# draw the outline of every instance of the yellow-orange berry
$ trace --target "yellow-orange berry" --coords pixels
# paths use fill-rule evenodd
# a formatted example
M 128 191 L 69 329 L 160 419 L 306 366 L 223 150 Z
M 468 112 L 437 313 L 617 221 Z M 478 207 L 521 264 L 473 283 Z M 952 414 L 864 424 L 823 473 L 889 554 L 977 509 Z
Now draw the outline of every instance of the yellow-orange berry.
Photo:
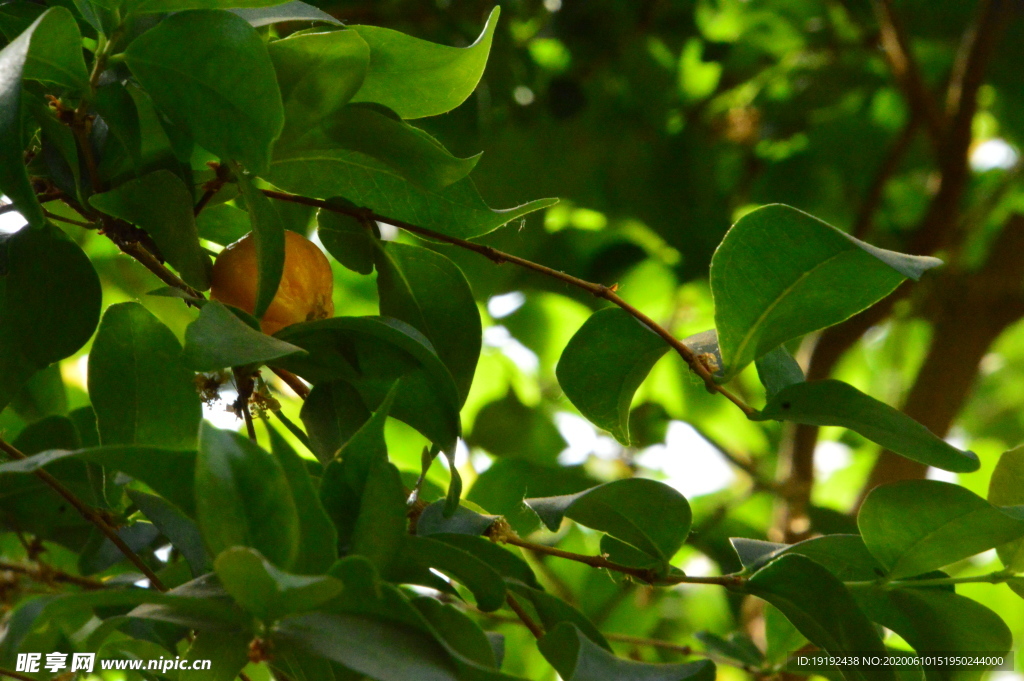
M 261 329 L 269 335 L 285 327 L 299 322 L 333 317 L 333 276 L 329 262 L 318 247 L 298 233 L 285 231 L 285 261 L 282 277 L 276 294 L 261 321 Z M 257 292 L 258 273 L 255 241 L 251 233 L 225 248 L 217 257 L 212 272 L 211 298 L 215 300 L 237 307 L 250 313 L 254 310 Z

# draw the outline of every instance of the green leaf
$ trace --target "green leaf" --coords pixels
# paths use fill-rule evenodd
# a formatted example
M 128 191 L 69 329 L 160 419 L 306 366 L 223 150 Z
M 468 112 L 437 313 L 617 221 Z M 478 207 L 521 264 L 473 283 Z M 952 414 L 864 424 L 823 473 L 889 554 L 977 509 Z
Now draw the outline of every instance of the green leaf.
M 141 304 L 129 302 L 110 306 L 105 312 L 89 357 L 88 385 L 102 445 L 135 444 L 195 450 L 202 413 L 201 402 L 194 385 L 194 375 L 183 362 L 181 347 L 172 332 Z
M 755 361 L 759 378 L 766 390 L 768 401 L 772 400 L 778 393 L 788 387 L 805 381 L 803 370 L 785 347 L 781 345 Z
M 821 426 L 829 425 L 846 427 L 906 458 L 949 471 L 960 472 L 974 472 L 980 467 L 979 459 L 973 452 L 959 450 L 932 433 L 925 427 L 905 414 L 861 392 L 849 384 L 831 379 L 794 384 L 782 390 L 770 399 L 759 418 Z
M 282 4 L 285 0 L 124 0 L 126 13 L 135 14 L 177 12 L 188 10 L 205 10 L 249 8 L 260 8 L 271 7 Z M 235 13 L 241 15 L 241 11 Z
M 443 604 L 433 598 L 422 597 L 414 600 L 413 604 L 439 635 L 449 648 L 454 648 L 463 656 L 477 665 L 494 669 L 500 666 L 486 634 L 476 623 L 460 610 L 449 604 Z
M 849 652 L 885 655 L 885 648 L 871 622 L 860 609 L 847 588 L 830 572 L 813 561 L 800 555 L 783 555 L 762 568 L 749 579 L 745 590 L 778 608 L 808 640 L 830 654 L 839 655 Z M 847 681 L 896 681 L 895 671 L 890 666 L 851 666 L 843 668 Z
M 225 306 L 215 301 L 205 303 L 198 317 L 186 328 L 183 361 L 194 371 L 206 372 L 224 368 L 262 363 L 295 354 L 305 354 L 303 349 L 271 336 L 266 335 L 248 325 Z
M 196 466 L 196 502 L 198 518 L 206 543 L 214 557 L 232 546 L 248 546 L 256 549 L 269 560 L 286 570 L 293 564 L 299 548 L 299 517 L 288 481 L 277 459 L 252 442 L 237 433 L 219 430 L 204 422 L 200 435 L 200 450 Z
M 917 279 L 927 270 L 942 263 L 936 258 L 906 255 L 873 247 L 803 212 L 784 205 L 768 205 L 743 216 L 726 235 L 711 260 L 711 282 L 718 338 L 725 363 L 723 370 L 725 381 L 733 377 L 744 367 L 788 340 L 841 322 L 885 297 L 907 278 Z
M 554 497 L 527 499 L 525 503 L 535 511 L 552 531 L 557 530 L 564 515 L 586 526 L 606 533 L 633 546 L 649 555 L 667 562 L 684 543 L 689 533 L 692 521 L 692 513 L 686 498 L 664 483 L 642 478 L 630 478 L 607 483 L 577 494 Z M 652 513 L 651 508 L 658 508 L 658 513 Z
M 47 367 L 35 373 L 25 384 L 21 391 L 11 402 L 11 409 L 26 421 L 30 423 L 51 415 L 68 415 L 67 393 L 60 370 L 60 364 L 52 364 Z
M 407 625 L 402 625 L 367 616 L 344 614 L 313 613 L 285 618 L 278 624 L 273 637 L 307 654 L 332 660 L 371 678 L 380 679 L 415 679 L 419 681 L 457 681 L 455 665 L 443 647 L 429 635 Z
M 480 354 L 482 335 L 480 315 L 470 286 L 461 270 L 445 256 L 428 249 L 391 242 L 377 249 L 376 265 L 378 272 L 377 282 L 381 314 L 403 320 L 424 334 L 451 373 L 459 393 L 461 407 L 467 398 Z
M 151 235 L 168 263 L 178 271 L 185 282 L 199 290 L 207 290 L 210 285 L 210 271 L 212 267 L 209 257 L 200 245 L 198 231 L 193 212 L 192 196 L 185 184 L 169 170 L 159 170 L 120 185 L 110 191 L 90 197 L 89 203 L 104 213 L 137 225 Z
M 270 436 L 271 450 L 283 470 L 295 502 L 299 521 L 299 552 L 291 570 L 298 574 L 323 574 L 337 559 L 337 530 L 320 502 L 317 490 L 307 469 L 306 461 L 299 456 L 276 430 L 268 425 L 267 429 Z
M 22 81 L 31 46 L 32 37 L 49 15 L 57 12 L 57 8 L 52 8 L 32 22 L 24 32 L 0 51 L 0 193 L 10 197 L 23 217 L 34 227 L 42 227 L 46 221 L 42 208 L 29 181 L 24 160 L 25 140 L 22 133 L 22 118 L 21 105 Z M 11 375 L 11 371 L 5 367 L 0 367 L 0 375 Z M 2 400 L 3 392 L 0 390 L 0 404 L 5 404 Z
M 370 46 L 371 56 L 369 72 L 354 100 L 381 103 L 407 119 L 438 115 L 454 109 L 472 93 L 480 79 L 486 64 L 500 8 L 494 7 L 478 40 L 466 48 L 456 48 L 430 43 L 393 30 L 370 26 L 353 27 Z
M 257 262 L 257 294 L 252 313 L 257 319 L 261 319 L 277 293 L 285 265 L 285 234 L 284 223 L 270 199 L 257 188 L 250 177 L 236 164 L 234 168 L 241 196 L 245 201 L 251 223 Z
M 475 416 L 472 433 L 465 440 L 470 447 L 480 447 L 497 456 L 522 459 L 541 464 L 554 465 L 560 452 L 569 445 L 549 416 L 543 412 L 542 407 L 529 408 L 520 401 L 515 390 L 510 388 L 505 397 L 487 404 Z
M 321 209 L 317 214 L 318 228 L 318 235 L 326 250 L 340 263 L 347 268 L 360 274 L 369 274 L 373 271 L 376 248 L 374 242 L 375 236 L 371 234 L 370 226 L 364 224 L 358 219 L 352 216 Z M 345 199 L 333 198 L 328 202 L 339 203 L 346 207 L 355 207 Z
M 24 79 L 35 80 L 76 91 L 86 91 L 89 86 L 89 77 L 82 51 L 82 35 L 72 14 L 67 8 L 57 6 L 46 12 L 31 37 L 31 45 L 22 75 Z
M 288 21 L 302 21 L 323 22 L 338 25 L 342 25 L 341 21 L 321 10 L 300 0 L 292 0 L 283 4 L 278 4 L 272 7 L 252 9 L 235 9 L 231 11 L 247 20 L 252 26 L 257 27 Z
M 340 581 L 330 576 L 302 576 L 288 573 L 278 569 L 255 550 L 247 547 L 234 547 L 223 551 L 215 560 L 215 570 L 223 586 L 242 607 L 264 622 L 271 622 L 285 615 L 310 611 L 338 595 L 343 587 Z
M 404 559 L 402 552 L 407 538 L 406 493 L 397 469 L 386 461 L 377 460 L 371 463 L 361 494 L 359 512 L 352 532 L 351 553 L 367 557 L 383 575 L 396 563 L 400 564 Z
M 403 379 L 390 414 L 414 427 L 446 451 L 453 451 L 460 432 L 458 393 L 450 374 L 421 333 L 400 321 L 382 317 L 337 317 L 332 319 L 294 324 L 278 332 L 277 337 L 309 351 L 305 357 L 293 356 L 275 360 L 273 364 L 297 374 L 315 384 L 341 379 L 355 385 L 367 407 L 377 410 L 396 380 Z
M 348 382 L 338 380 L 319 384 L 314 386 L 301 408 L 300 416 L 306 428 L 314 452 L 319 460 L 325 465 L 335 457 L 343 446 L 367 423 L 371 415 L 358 393 Z M 386 450 L 383 440 L 383 418 L 380 419 L 380 440 L 373 445 L 383 450 L 386 459 Z
M 205 207 L 196 219 L 200 237 L 225 246 L 239 240 L 251 231 L 250 217 L 247 212 L 229 204 Z
M 208 573 L 212 568 L 212 562 L 203 545 L 202 537 L 197 524 L 174 506 L 160 497 L 144 493 L 137 490 L 128 489 L 126 492 L 130 499 L 170 542 L 173 547 L 188 561 L 193 578 Z
M 284 103 L 286 124 L 281 136 L 283 141 L 300 137 L 326 118 L 340 111 L 361 87 L 369 67 L 370 53 L 369 46 L 355 30 L 343 30 L 318 33 L 299 33 L 268 44 L 268 52 L 273 63 Z
M 356 160 L 346 156 L 346 152 L 357 152 L 384 165 L 393 173 L 427 191 L 438 192 L 467 176 L 475 166 L 481 155 L 463 159 L 455 157 L 430 135 L 398 119 L 390 110 L 367 104 L 352 104 L 333 111 L 321 110 L 307 114 L 294 125 L 290 121 L 275 149 L 275 158 L 294 158 L 310 148 L 328 153 L 340 164 L 345 157 L 352 166 L 347 172 L 359 169 Z
M 519 549 L 497 544 L 486 538 L 467 534 L 435 534 L 430 537 L 456 547 L 475 556 L 487 564 L 507 580 L 520 583 L 537 590 L 541 588 L 533 571 L 525 560 L 520 556 Z
M 1017 448 L 1002 454 L 992 474 L 989 485 L 988 500 L 991 504 L 998 506 L 1024 506 L 1024 448 Z M 1020 572 L 1024 571 L 1024 539 L 1018 539 L 997 547 L 997 552 L 1002 562 L 1007 568 Z
M 40 229 L 26 228 L 12 234 L 0 234 L 0 410 L 10 402 L 34 372 L 73 354 L 89 339 L 98 322 L 101 304 L 101 292 L 99 280 L 88 258 L 76 244 L 54 227 L 47 225 Z
M 566 395 L 582 414 L 596 425 L 608 431 L 621 443 L 629 445 L 628 419 L 630 407 L 634 394 L 654 365 L 670 349 L 664 340 L 625 311 L 616 307 L 601 310 L 593 314 L 575 334 L 563 352 L 556 369 L 557 379 Z
M 114 163 L 118 156 L 114 148 L 116 143 L 130 162 L 131 170 L 138 172 L 142 162 L 141 153 L 142 135 L 138 107 L 126 87 L 116 81 L 97 88 L 93 104 L 109 131 L 109 135 L 103 151 L 99 169 L 101 177 L 110 177 L 113 173 Z
M 908 480 L 876 487 L 866 498 L 858 515 L 858 524 L 868 549 L 887 569 L 891 579 L 909 577 L 935 569 L 1024 536 L 1024 520 L 1018 515 L 1010 515 L 966 489 L 954 484 L 929 480 Z
M 203 147 L 222 158 L 238 160 L 250 171 L 259 174 L 269 167 L 271 146 L 283 128 L 284 111 L 272 64 L 258 33 L 244 19 L 224 11 L 196 10 L 173 14 L 134 40 L 125 52 L 128 66 L 161 111 L 176 124 L 182 126 Z
M 426 190 L 407 180 L 385 163 L 359 152 L 341 148 L 320 136 L 311 135 L 300 143 L 276 151 L 267 180 L 285 191 L 325 198 L 340 196 L 394 220 L 403 221 L 450 236 L 469 239 L 484 235 L 509 222 L 557 203 L 557 199 L 540 199 L 507 210 L 493 210 L 485 203 L 470 178 L 464 178 L 436 192 Z
M 416 527 L 417 534 L 423 536 L 441 533 L 457 535 L 467 535 L 482 536 L 501 516 L 480 514 L 464 505 L 460 505 L 451 513 L 445 516 L 446 500 L 439 500 L 425 507 L 420 515 Z
M 251 640 L 245 631 L 205 631 L 197 634 L 185 657 L 189 662 L 210 661 L 210 670 L 202 669 L 204 663 L 192 668 L 187 664 L 178 674 L 177 681 L 233 681 L 249 662 L 248 653 L 248 644 Z M 145 659 L 155 659 L 151 656 Z
M 579 630 L 592 642 L 611 653 L 611 647 L 595 625 L 584 614 L 568 603 L 561 599 L 544 591 L 513 583 L 509 583 L 509 588 L 517 594 L 525 597 L 532 603 L 544 628 L 550 632 L 562 623 L 569 623 Z
M 492 567 L 475 556 L 452 545 L 427 537 L 406 537 L 401 549 L 402 560 L 390 569 L 395 581 L 402 581 L 400 575 L 406 574 L 408 570 L 414 566 L 439 570 L 449 575 L 472 592 L 477 602 L 477 607 L 484 612 L 492 612 L 504 606 L 506 593 L 505 583 L 501 575 Z
M 614 681 L 625 679 L 640 681 L 713 681 L 715 677 L 715 665 L 709 661 L 680 664 L 653 664 L 619 658 L 592 642 L 570 623 L 560 623 L 536 643 L 543 655 L 565 681 Z
M 67 458 L 77 458 L 122 472 L 143 482 L 191 516 L 195 515 L 193 484 L 196 455 L 193 451 L 176 450 L 142 446 L 107 446 L 72 450 L 57 449 L 41 452 L 24 460 L 0 464 L 0 472 L 29 473 Z

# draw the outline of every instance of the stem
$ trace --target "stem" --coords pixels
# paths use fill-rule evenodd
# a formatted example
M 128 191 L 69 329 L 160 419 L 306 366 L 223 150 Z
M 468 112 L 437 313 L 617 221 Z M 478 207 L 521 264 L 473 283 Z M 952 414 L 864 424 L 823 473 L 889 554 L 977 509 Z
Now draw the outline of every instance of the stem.
M 747 579 L 738 575 L 730 575 L 701 577 L 681 575 L 662 577 L 653 569 L 640 568 L 619 564 L 609 560 L 601 555 L 590 555 L 578 554 L 542 544 L 537 544 L 518 537 L 506 526 L 496 523 L 492 530 L 491 536 L 492 540 L 510 544 L 536 552 L 582 563 L 598 569 L 606 569 L 628 575 L 646 583 L 663 585 L 687 583 L 698 584 L 713 584 L 730 587 L 741 586 Z
M 33 473 L 58 493 L 69 503 L 88 521 L 97 527 L 147 578 L 152 586 L 160 591 L 167 591 L 167 588 L 149 566 L 123 541 L 114 528 L 110 526 L 100 513 L 80 500 L 75 494 L 45 470 L 39 469 Z M 29 458 L 0 437 L 0 449 L 14 459 L 23 460 Z
M 700 653 L 694 650 L 691 646 L 678 644 L 662 640 L 639 637 L 625 634 L 611 633 L 601 633 L 605 638 L 611 641 L 615 641 L 659 648 L 672 651 L 684 655 L 699 655 Z
M 71 219 L 57 215 L 49 211 L 43 210 L 44 215 L 52 220 L 56 220 L 87 229 L 96 229 L 96 224 Z
M 486 257 L 496 264 L 510 263 L 579 288 L 595 296 L 617 305 L 660 336 L 685 360 L 691 370 L 703 380 L 708 391 L 720 393 L 735 404 L 749 417 L 758 412 L 727 389 L 715 383 L 713 375 L 690 348 L 660 325 L 616 294 L 615 288 L 587 281 L 517 256 L 483 245 L 459 238 L 446 235 L 435 231 L 382 215 L 366 208 L 350 208 L 333 204 L 317 199 L 270 190 L 262 190 L 265 195 L 271 198 L 314 207 L 351 216 L 363 221 L 368 220 L 390 224 L 422 237 L 454 245 Z
M 310 388 L 296 375 L 283 369 L 276 368 L 272 368 L 273 373 L 283 380 L 298 396 L 304 400 L 307 398 L 310 392 Z
M 279 410 L 272 410 L 273 412 L 286 428 L 290 432 L 312 453 L 312 451 L 308 436 L 302 429 L 284 414 L 282 410 L 278 409 Z
M 1018 575 L 1014 572 L 1007 569 L 978 576 L 960 577 L 953 577 L 922 579 L 911 579 L 884 581 L 873 580 L 844 582 L 848 588 L 879 587 L 885 589 L 914 588 L 972 583 L 988 583 L 997 584 L 1006 582 Z
M 545 635 L 543 628 L 529 615 L 518 601 L 510 592 L 506 598 L 506 602 L 513 611 L 536 638 L 539 639 Z
M 57 582 L 75 584 L 87 590 L 99 590 L 107 587 L 102 581 L 76 575 L 73 575 L 41 563 L 36 566 L 19 564 L 0 561 L 0 571 L 12 572 L 25 575 L 38 582 L 45 583 Z
M 7 677 L 21 681 L 37 681 L 36 678 L 11 670 L 0 668 L 0 677 Z
M 249 407 L 249 400 L 252 395 L 255 385 L 253 374 L 249 372 L 244 372 L 237 368 L 233 369 L 238 396 L 234 404 L 234 408 L 241 413 L 244 419 L 249 439 L 257 443 L 257 437 L 251 413 Z

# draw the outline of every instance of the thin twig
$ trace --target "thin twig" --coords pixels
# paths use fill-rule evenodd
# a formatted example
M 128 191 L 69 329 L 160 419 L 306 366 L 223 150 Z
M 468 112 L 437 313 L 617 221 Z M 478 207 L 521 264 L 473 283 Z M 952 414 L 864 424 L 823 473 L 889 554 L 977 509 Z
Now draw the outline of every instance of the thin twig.
M 7 571 L 25 575 L 36 581 L 43 583 L 57 582 L 74 584 L 88 590 L 96 590 L 108 588 L 104 582 L 86 577 L 71 574 L 42 563 L 35 565 L 26 565 L 0 561 L 0 571 Z
M 924 121 L 929 138 L 936 149 L 941 148 L 944 128 L 942 117 L 932 95 L 928 90 L 920 70 L 913 55 L 909 38 L 897 16 L 891 0 L 876 0 L 874 6 L 880 29 L 879 37 L 882 49 L 894 77 L 902 89 L 915 116 Z
M 49 211 L 43 210 L 44 215 L 52 220 L 56 220 L 87 229 L 96 229 L 96 224 L 71 219 L 57 215 Z
M 21 681 L 38 681 L 35 677 L 30 676 L 8 669 L 0 668 L 0 677 L 7 677 Z
M 683 575 L 661 576 L 656 570 L 629 566 L 610 561 L 604 555 L 590 555 L 580 554 L 525 540 L 516 535 L 506 524 L 500 521 L 494 524 L 489 532 L 489 536 L 493 541 L 510 544 L 536 552 L 582 563 L 598 569 L 605 569 L 627 575 L 649 584 L 680 584 L 684 583 L 701 584 L 712 584 L 731 587 L 739 586 L 745 583 L 745 578 L 738 575 L 710 576 L 702 577 Z
M 314 453 L 311 446 L 308 435 L 279 409 L 271 410 L 288 430 L 312 453 Z
M 919 126 L 919 118 L 913 114 L 890 147 L 872 181 L 859 208 L 850 234 L 857 238 L 864 238 L 872 228 L 876 214 L 881 205 L 886 187 L 899 168 L 901 163 L 911 147 L 915 135 Z
M 614 287 L 587 281 L 520 257 L 460 238 L 447 235 L 400 220 L 381 215 L 369 209 L 345 207 L 317 199 L 270 190 L 262 190 L 265 195 L 274 199 L 311 206 L 361 219 L 390 224 L 419 236 L 457 246 L 484 256 L 496 264 L 510 263 L 579 288 L 597 297 L 608 301 L 618 306 L 663 338 L 686 362 L 692 371 L 702 379 L 709 392 L 718 392 L 731 401 L 749 417 L 758 412 L 727 389 L 717 384 L 711 372 L 689 347 L 652 319 L 617 295 Z
M 506 598 L 506 602 L 520 620 L 538 640 L 546 634 L 543 629 L 526 611 L 513 595 L 509 593 Z
M 310 388 L 296 375 L 283 369 L 276 368 L 272 368 L 273 373 L 283 380 L 297 395 L 304 400 L 307 398 L 310 392 Z
M 152 586 L 161 591 L 168 591 L 166 587 L 152 569 L 131 549 L 108 523 L 101 514 L 81 500 L 70 490 L 45 470 L 39 469 L 33 473 L 58 493 L 69 503 L 88 521 L 97 527 L 149 580 Z M 0 449 L 14 459 L 23 460 L 29 458 L 0 437 Z
M 249 405 L 249 401 L 255 386 L 254 379 L 252 373 L 244 372 L 235 367 L 233 370 L 238 396 L 233 406 L 237 412 L 240 412 L 245 422 L 249 439 L 256 443 L 257 437 Z
M 601 633 L 608 640 L 634 644 L 659 648 L 672 651 L 684 655 L 700 655 L 701 653 L 694 650 L 691 646 L 678 644 L 667 641 L 656 639 L 652 639 L 617 633 Z

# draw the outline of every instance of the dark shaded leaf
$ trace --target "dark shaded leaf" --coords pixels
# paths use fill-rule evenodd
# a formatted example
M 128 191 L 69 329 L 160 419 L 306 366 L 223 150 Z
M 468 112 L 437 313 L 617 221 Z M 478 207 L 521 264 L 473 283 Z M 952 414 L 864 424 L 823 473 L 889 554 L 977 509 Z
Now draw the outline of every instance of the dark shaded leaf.
M 326 465 L 371 417 L 371 413 L 366 407 L 358 393 L 352 385 L 344 381 L 339 380 L 319 384 L 314 386 L 302 407 L 300 415 L 309 436 L 310 444 L 321 463 Z M 379 444 L 385 453 L 382 429 Z M 383 429 L 383 417 L 379 426 Z
M 334 17 L 300 0 L 293 0 L 270 7 L 254 9 L 233 9 L 234 13 L 248 21 L 252 26 L 257 27 L 289 21 L 316 21 L 340 25 L 342 23 Z
M 186 328 L 183 361 L 194 371 L 210 371 L 230 367 L 261 363 L 295 354 L 305 354 L 303 349 L 254 329 L 218 301 L 210 301 L 204 304 L 199 317 Z
M 284 223 L 276 208 L 271 202 L 254 184 L 254 178 L 249 176 L 236 163 L 234 167 L 240 193 L 245 202 L 249 215 L 255 247 L 257 270 L 257 292 L 252 315 L 260 320 L 277 293 L 284 269 L 285 261 L 285 232 Z
M 185 184 L 171 171 L 159 170 L 120 185 L 110 191 L 90 197 L 89 202 L 100 211 L 139 226 L 151 235 L 169 264 L 177 270 L 185 282 L 199 290 L 207 290 L 210 285 L 211 260 L 199 243 L 199 235 L 193 212 L 192 196 Z
M 318 234 L 326 250 L 340 263 L 347 268 L 360 274 L 370 274 L 373 270 L 375 249 L 374 238 L 368 226 L 352 216 L 321 209 L 317 216 L 319 229 Z M 342 199 L 333 198 L 328 201 L 339 203 L 346 207 L 355 206 Z
M 194 376 L 183 361 L 181 347 L 172 332 L 141 304 L 129 302 L 111 306 L 106 310 L 89 356 L 88 386 L 97 419 L 101 443 L 105 445 L 144 445 L 195 450 L 202 413 L 201 401 L 194 385 Z
M 298 574 L 323 574 L 337 560 L 337 531 L 319 500 L 318 492 L 308 471 L 306 464 L 277 431 L 267 424 L 272 453 L 280 464 L 292 493 L 299 519 L 299 552 L 291 570 Z
M 468 282 L 460 269 L 445 256 L 428 249 L 391 242 L 380 246 L 376 252 L 377 280 L 381 314 L 403 320 L 424 334 L 451 373 L 459 393 L 461 406 L 468 395 L 480 353 L 482 328 L 479 312 Z
M 885 648 L 872 624 L 842 582 L 827 570 L 811 560 L 799 555 L 783 555 L 759 570 L 748 581 L 746 591 L 770 603 L 779 609 L 807 639 L 830 654 L 839 655 L 849 652 L 885 655 Z M 866 680 L 895 681 L 896 675 L 890 666 L 851 666 L 843 668 L 848 681 Z
M 125 491 L 132 501 L 183 556 L 189 564 L 193 578 L 208 573 L 212 568 L 212 562 L 204 547 L 201 534 L 197 524 L 172 505 L 160 497 L 129 489 Z
M 73 354 L 89 339 L 99 320 L 101 291 L 98 277 L 89 260 L 78 246 L 55 227 L 46 226 L 41 229 L 27 228 L 11 234 L 0 234 L 0 370 L 0 410 L 9 403 L 35 371 Z M 0 73 L 5 72 L 0 63 Z
M 196 466 L 196 501 L 198 520 L 211 555 L 216 556 L 232 546 L 248 546 L 256 549 L 274 564 L 286 570 L 293 564 L 299 550 L 299 518 L 288 481 L 277 459 L 238 433 L 221 431 L 204 422 L 200 435 L 200 451 Z
M 805 381 L 803 370 L 785 347 L 780 345 L 755 361 L 759 378 L 766 391 L 769 401 L 787 387 Z
M 592 642 L 570 623 L 561 623 L 537 642 L 539 648 L 549 662 L 566 681 L 614 681 L 622 679 L 630 679 L 638 681 L 711 681 L 715 678 L 715 666 L 709 661 L 681 664 L 652 664 L 619 658 Z
M 280 331 L 276 337 L 309 351 L 307 356 L 277 359 L 272 363 L 315 383 L 343 379 L 355 386 L 367 407 L 377 410 L 396 380 L 402 379 L 402 387 L 389 414 L 411 425 L 446 451 L 453 452 L 460 430 L 458 394 L 450 374 L 421 333 L 399 321 L 381 317 L 337 317 L 332 319 L 295 324 Z
M 177 12 L 134 40 L 125 53 L 129 67 L 160 110 L 189 133 L 199 144 L 220 157 L 241 161 L 250 172 L 262 173 L 269 165 L 272 144 L 282 130 L 284 119 L 283 106 L 272 63 L 256 30 L 240 17 L 224 11 L 197 10 Z M 147 0 L 157 6 L 150 9 L 142 6 L 145 11 L 168 11 L 168 7 L 156 4 L 164 0 Z
M 247 547 L 235 547 L 223 551 L 215 561 L 216 572 L 226 591 L 245 609 L 264 622 L 270 622 L 285 615 L 313 610 L 338 595 L 344 587 L 340 581 L 330 576 L 302 576 L 288 573 L 278 569 L 255 550 Z

